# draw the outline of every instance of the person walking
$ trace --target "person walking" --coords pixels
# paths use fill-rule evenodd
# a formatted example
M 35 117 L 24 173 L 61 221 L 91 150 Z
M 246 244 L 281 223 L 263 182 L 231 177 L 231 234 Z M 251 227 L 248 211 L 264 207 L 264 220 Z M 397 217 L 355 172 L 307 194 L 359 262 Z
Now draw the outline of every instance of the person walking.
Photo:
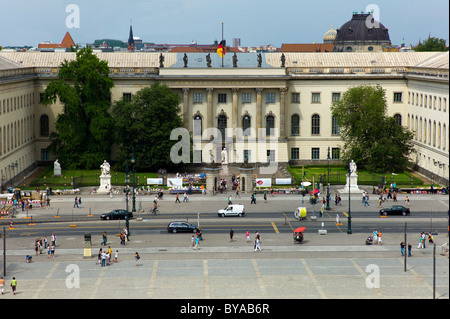
M 107 252 L 103 251 L 101 253 L 101 267 L 105 267 L 106 265 L 106 253 Z
M 260 239 L 258 235 L 255 239 L 255 247 L 254 251 L 258 251 L 257 250 L 261 251 L 260 243 Z
M 178 196 L 178 192 L 175 197 L 176 199 L 175 198 L 175 203 L 181 203 Z
M 405 199 L 405 203 L 408 207 L 410 202 L 408 197 L 407 195 Z
M 404 256 L 405 250 L 405 243 L 402 241 L 400 244 L 401 252 L 402 256 Z
M 81 208 L 81 196 L 78 200 L 78 208 Z
M 422 234 L 421 234 L 419 238 L 419 243 L 417 248 L 420 249 L 420 248 L 424 248 L 424 246 Z
M 0 291 L 3 296 L 4 293 L 5 281 L 2 276 L 1 278 L 0 276 Z
M 248 244 L 250 241 L 250 235 L 248 229 L 245 234 L 247 242 Z
M 51 247 L 51 258 L 54 258 L 55 256 L 55 247 L 53 244 Z
M 407 246 L 408 250 L 408 256 L 410 257 L 411 256 L 412 246 L 409 242 L 408 244 L 408 248 Z
M 232 229 L 233 228 L 230 228 L 230 233 L 229 231 L 230 237 L 230 242 L 234 241 L 233 240 L 234 232 Z
M 11 286 L 13 294 L 14 296 L 16 293 L 17 285 L 17 281 L 15 277 L 13 277 L 11 281 Z
M 74 205 L 73 208 L 77 208 L 78 206 L 78 197 L 75 197 Z
M 256 198 L 255 194 L 252 194 L 251 197 L 251 204 L 256 204 Z
M 196 236 L 192 235 L 191 240 L 190 248 L 194 248 L 195 246 L 195 237 Z
M 134 257 L 136 262 L 136 266 L 138 266 L 138 263 L 140 259 L 139 253 L 137 251 L 134 255 Z
M 378 239 L 377 243 L 378 245 L 382 244 L 382 235 L 381 231 L 378 231 L 377 234 Z
M 102 238 L 103 240 L 101 244 L 106 246 L 107 242 L 107 233 L 105 232 L 103 232 Z
M 267 203 L 267 194 L 268 193 L 264 192 L 264 197 L 263 195 L 264 201 L 264 203 Z
M 114 262 L 119 263 L 118 256 L 119 253 L 117 249 L 115 252 L 114 258 Z

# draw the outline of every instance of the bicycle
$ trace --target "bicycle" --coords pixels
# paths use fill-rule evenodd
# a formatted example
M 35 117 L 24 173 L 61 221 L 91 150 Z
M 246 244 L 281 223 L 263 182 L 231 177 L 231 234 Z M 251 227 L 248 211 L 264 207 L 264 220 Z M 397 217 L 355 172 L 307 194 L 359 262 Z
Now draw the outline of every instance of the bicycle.
M 149 210 L 148 213 L 148 214 L 152 214 L 155 215 L 160 213 L 158 209 L 157 208 L 153 208 Z

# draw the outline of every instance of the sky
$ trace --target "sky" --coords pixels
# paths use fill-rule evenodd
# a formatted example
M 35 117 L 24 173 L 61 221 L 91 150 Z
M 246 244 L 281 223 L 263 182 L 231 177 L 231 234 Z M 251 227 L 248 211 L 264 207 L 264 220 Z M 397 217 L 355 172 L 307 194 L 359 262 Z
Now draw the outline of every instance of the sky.
M 406 45 L 415 45 L 431 36 L 445 39 L 449 44 L 449 0 L 443 0 L 371 0 L 367 2 L 359 0 L 316 0 L 312 1 L 296 0 L 120 0 L 0 0 L 0 46 L 22 46 L 27 45 L 37 47 L 40 42 L 49 41 L 60 43 L 68 30 L 77 44 L 93 43 L 97 39 L 114 39 L 127 41 L 131 22 L 134 35 L 139 37 L 145 42 L 172 44 L 188 44 L 195 41 L 199 44 L 209 44 L 222 39 L 222 25 L 227 45 L 232 45 L 232 38 L 240 38 L 242 47 L 270 44 L 280 48 L 283 43 L 322 43 L 324 34 L 333 26 L 335 30 L 352 18 L 352 12 L 358 12 L 374 10 L 374 15 L 389 31 L 391 42 L 400 46 L 403 39 Z

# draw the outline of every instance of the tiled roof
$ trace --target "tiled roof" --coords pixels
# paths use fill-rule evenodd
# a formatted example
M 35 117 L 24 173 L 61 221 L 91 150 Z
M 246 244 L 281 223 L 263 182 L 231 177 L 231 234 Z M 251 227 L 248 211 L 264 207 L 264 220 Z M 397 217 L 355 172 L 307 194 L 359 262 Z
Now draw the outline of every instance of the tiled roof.
M 19 64 L 2 57 L 0 57 L 0 70 L 4 70 L 11 69 L 21 68 L 22 66 Z
M 75 46 L 75 44 L 69 32 L 66 32 L 66 33 L 61 43 L 60 44 L 50 43 L 40 43 L 38 46 L 38 48 L 70 48 Z
M 334 48 L 334 44 L 330 43 L 323 43 L 315 44 L 317 43 L 313 43 L 311 44 L 282 44 L 281 51 L 282 52 L 332 52 Z

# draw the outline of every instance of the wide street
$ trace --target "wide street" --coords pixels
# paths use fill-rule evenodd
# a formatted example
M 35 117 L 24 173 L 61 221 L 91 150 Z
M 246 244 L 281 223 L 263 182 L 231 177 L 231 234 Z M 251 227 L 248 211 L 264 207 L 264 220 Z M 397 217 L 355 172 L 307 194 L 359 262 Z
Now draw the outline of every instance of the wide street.
M 117 235 L 126 223 L 122 220 L 100 221 L 100 214 L 118 208 L 125 208 L 124 196 L 82 195 L 82 208 L 73 208 L 74 196 L 52 196 L 50 209 L 36 208 L 26 212 L 20 212 L 13 220 L 13 230 L 9 229 L 10 218 L 0 220 L 1 225 L 6 228 L 6 284 L 15 275 L 19 282 L 18 294 L 14 296 L 9 290 L 2 298 L 30 298 L 34 299 L 57 298 L 73 299 L 128 298 L 222 299 L 227 298 L 251 299 L 296 298 L 319 299 L 349 298 L 353 299 L 432 298 L 449 298 L 448 256 L 441 255 L 441 245 L 448 242 L 448 195 L 409 194 L 411 215 L 380 217 L 376 201 L 372 198 L 370 207 L 364 208 L 358 195 L 351 200 L 352 234 L 347 234 L 348 198 L 342 197 L 342 205 L 335 207 L 333 202 L 330 210 L 319 215 L 321 205 L 316 205 L 313 211 L 318 220 L 310 220 L 313 208 L 305 199 L 309 220 L 300 222 L 294 218 L 294 209 L 301 205 L 302 197 L 298 195 L 274 195 L 265 204 L 261 195 L 257 195 L 257 205 L 250 205 L 249 195 L 244 194 L 232 202 L 245 204 L 246 217 L 217 217 L 217 210 L 226 206 L 227 195 L 191 195 L 189 203 L 174 203 L 174 196 L 166 194 L 159 204 L 160 214 L 155 216 L 139 212 L 140 206 L 145 212 L 151 207 L 154 195 L 138 197 L 136 203 L 137 211 L 130 223 L 131 240 L 122 246 Z M 191 233 L 170 234 L 166 230 L 167 224 L 174 220 L 187 220 L 202 227 L 204 238 L 198 251 L 190 248 Z M 108 245 L 113 251 L 118 250 L 120 263 L 115 263 L 103 268 L 96 264 L 98 249 L 106 247 L 101 245 L 101 235 L 105 230 L 108 235 Z M 48 258 L 46 253 L 35 255 L 33 242 L 36 237 L 50 237 L 53 232 L 57 237 L 55 258 Z M 417 249 L 418 237 L 421 231 L 433 231 L 436 245 L 436 277 L 433 276 L 433 245 L 427 242 L 426 249 Z M 407 240 L 413 246 L 412 257 L 408 257 L 405 272 L 405 259 L 400 253 L 399 244 L 404 238 L 405 221 L 407 225 Z M 364 241 L 375 227 L 383 232 L 382 245 L 364 245 Z M 292 230 L 300 226 L 306 227 L 304 245 L 293 243 Z M 92 257 L 84 258 L 84 232 L 92 233 Z M 261 252 L 252 250 L 255 230 L 261 234 Z M 141 256 L 137 267 L 133 255 L 137 250 Z M 251 232 L 251 241 L 247 242 L 244 236 L 246 229 Z M 26 254 L 33 256 L 33 263 L 25 263 Z M 318 235 L 318 229 L 327 229 L 327 235 Z M 235 233 L 232 242 L 229 236 L 230 227 Z M 404 204 L 404 195 L 400 195 L 398 204 Z M 78 282 L 71 274 L 77 274 Z M 390 200 L 384 207 L 392 205 Z

